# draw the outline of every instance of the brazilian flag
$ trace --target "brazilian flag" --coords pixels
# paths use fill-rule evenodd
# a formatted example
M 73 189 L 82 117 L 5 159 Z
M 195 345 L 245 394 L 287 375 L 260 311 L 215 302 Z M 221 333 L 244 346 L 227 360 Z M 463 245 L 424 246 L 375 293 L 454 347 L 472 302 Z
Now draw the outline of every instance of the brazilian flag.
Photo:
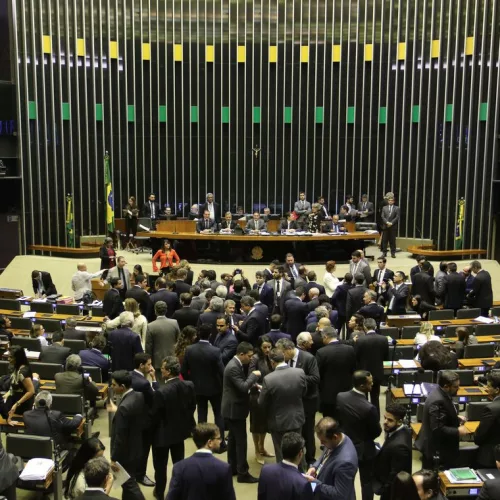
M 114 232 L 115 225 L 114 222 L 114 204 L 112 186 L 112 182 L 110 168 L 110 157 L 107 151 L 104 158 L 104 166 L 105 186 L 106 208 L 106 219 L 107 231 L 111 233 Z
M 74 217 L 73 198 L 71 194 L 68 194 L 66 198 L 67 205 L 66 208 L 66 224 L 67 246 L 75 248 L 74 225 Z
M 455 244 L 454 246 L 455 250 L 461 250 L 463 247 L 463 227 L 464 217 L 465 205 L 465 201 L 462 197 L 458 202 L 457 216 L 457 220 L 455 232 Z

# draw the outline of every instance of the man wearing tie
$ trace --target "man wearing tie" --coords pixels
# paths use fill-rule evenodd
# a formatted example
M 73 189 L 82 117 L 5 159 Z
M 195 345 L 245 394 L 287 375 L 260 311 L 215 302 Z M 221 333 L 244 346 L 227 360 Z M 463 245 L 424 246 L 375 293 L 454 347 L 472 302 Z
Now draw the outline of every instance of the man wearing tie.
M 293 212 L 288 212 L 284 215 L 286 215 L 286 220 L 282 220 L 280 224 L 280 230 L 283 232 L 290 232 L 292 233 L 301 229 L 301 228 L 298 223 L 295 219 Z
M 385 281 L 381 286 L 384 291 L 385 298 L 388 303 L 388 307 L 387 314 L 393 314 L 397 315 L 406 314 L 406 304 L 409 294 L 409 287 L 404 283 L 405 279 L 404 273 L 400 271 L 397 271 L 394 276 L 394 283 L 392 280 L 388 280 L 386 285 Z
M 143 207 L 143 216 L 151 218 L 151 220 L 155 222 L 159 218 L 160 212 L 160 208 L 159 204 L 155 201 L 156 199 L 155 194 L 151 193 L 148 200 Z
M 396 247 L 396 237 L 398 229 L 398 225 L 400 214 L 400 208 L 394 204 L 395 202 L 394 198 L 389 198 L 387 206 L 383 207 L 381 214 L 383 231 L 382 238 L 382 251 L 383 257 L 387 257 L 387 251 L 389 244 L 391 251 L 391 257 L 395 259 Z
M 250 234 L 255 233 L 263 232 L 267 231 L 267 226 L 265 222 L 260 218 L 260 214 L 258 211 L 254 211 L 253 215 L 253 219 L 250 219 L 247 223 L 246 228 L 246 232 Z
M 368 201 L 368 195 L 363 193 L 361 201 L 358 205 L 358 212 L 360 215 L 361 221 L 366 222 L 374 222 L 374 207 L 373 203 Z
M 379 257 L 377 260 L 378 269 L 374 272 L 373 276 L 373 280 L 372 282 L 375 287 L 375 292 L 376 290 L 378 296 L 382 295 L 383 291 L 382 287 L 382 283 L 386 283 L 394 278 L 394 272 L 386 268 L 386 257 Z
M 274 301 L 273 312 L 275 313 L 282 314 L 284 306 L 285 298 L 287 294 L 292 288 L 289 282 L 283 278 L 285 271 L 283 266 L 279 266 L 274 268 L 272 273 L 273 279 L 267 282 L 273 290 L 274 294 Z
M 208 210 L 211 219 L 215 221 L 220 220 L 221 216 L 221 212 L 220 205 L 214 201 L 214 195 L 211 193 L 207 193 L 206 199 L 206 203 L 202 204 L 200 208 L 200 213 L 202 213 L 207 210 Z
M 292 279 L 292 285 L 294 280 L 299 277 L 299 268 L 301 264 L 295 262 L 293 254 L 289 253 L 287 254 L 286 255 L 286 262 L 284 266 L 284 270 L 287 275 Z
M 196 227 L 198 233 L 203 233 L 205 234 L 211 232 L 214 228 L 215 223 L 214 219 L 211 218 L 210 213 L 208 210 L 204 210 L 203 214 L 203 218 L 198 220 Z
M 320 206 L 320 211 L 322 216 L 326 219 L 330 219 L 330 215 L 327 205 L 326 207 L 324 196 L 320 195 L 317 199 L 317 202 Z
M 306 201 L 306 197 L 305 192 L 300 192 L 299 195 L 299 200 L 295 202 L 294 206 L 294 210 L 299 216 L 303 218 L 307 216 L 311 211 L 311 206 L 310 202 Z
M 332 219 L 331 222 L 326 222 L 325 225 L 325 232 L 330 232 L 338 234 L 338 233 L 342 233 L 346 231 L 342 224 L 340 223 L 338 215 L 333 215 L 331 219 Z

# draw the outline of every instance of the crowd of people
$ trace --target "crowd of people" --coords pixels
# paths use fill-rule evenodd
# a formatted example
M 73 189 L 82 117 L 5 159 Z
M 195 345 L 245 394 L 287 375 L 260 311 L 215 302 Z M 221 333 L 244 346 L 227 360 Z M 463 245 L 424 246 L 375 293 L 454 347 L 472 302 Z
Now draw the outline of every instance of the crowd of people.
M 492 305 L 491 276 L 476 260 L 458 274 L 456 263 L 442 263 L 436 276 L 430 262 L 419 257 L 408 278 L 403 272 L 389 270 L 382 254 L 373 273 L 362 251 L 354 251 L 346 275 L 337 278 L 335 261 L 326 262 L 323 280 L 288 253 L 283 264 L 276 260 L 250 278 L 240 268 L 219 275 L 213 269 L 202 270 L 196 278 L 187 261 L 176 259 L 169 246 L 163 248 L 168 257 L 157 255 L 161 273 L 148 292 L 148 278 L 137 265 L 130 273 L 125 258 L 108 253 L 107 273 L 90 273 L 82 262 L 72 280 L 75 296 L 82 298 L 91 290 L 90 280 L 98 275 L 110 285 L 102 301 L 105 317 L 101 334 L 80 331 L 73 318 L 68 319 L 64 332 L 55 332 L 49 346 L 43 328 L 35 322 L 31 336 L 40 340 L 41 361 L 63 364 L 66 370 L 55 376 L 56 394 L 81 394 L 96 412 L 98 389 L 91 377 L 82 377 L 82 366 L 99 367 L 117 400 L 107 402 L 107 411 L 114 413 L 108 462 L 105 449 L 97 437 L 90 438 L 74 451 L 65 484 L 66 498 L 88 498 L 95 489 L 108 496 L 112 481 L 110 473 L 119 463 L 131 477 L 122 486 L 124 500 L 144 498 L 138 484 L 153 488 L 156 499 L 234 499 L 233 476 L 240 483 L 258 483 L 258 499 L 284 498 L 355 499 L 354 479 L 359 471 L 363 500 L 372 500 L 377 493 L 383 500 L 409 498 L 440 498 L 434 456 L 439 450 L 441 465 L 452 466 L 458 452 L 458 439 L 465 431 L 450 399 L 458 390 L 458 376 L 453 372 L 455 356 L 475 339 L 466 329 L 459 329 L 455 352 L 442 345 L 429 322 L 423 322 L 415 340 L 423 367 L 441 372 L 438 389 L 426 400 L 422 430 L 416 444 L 422 452 L 424 469 L 412 475 L 412 433 L 404 424 L 406 408 L 396 403 L 380 409 L 380 390 L 384 380 L 384 361 L 389 360 L 389 339 L 383 334 L 385 315 L 415 311 L 425 320 L 429 311 L 441 307 L 457 310 L 476 306 L 485 315 Z M 61 447 L 71 448 L 70 433 L 81 423 L 81 415 L 70 420 L 52 409 L 51 393 L 38 390 L 39 376 L 32 371 L 24 350 L 13 346 L 9 358 L 12 370 L 0 410 L 7 419 L 23 414 L 27 432 L 52 436 Z M 492 373 L 487 386 L 495 399 L 486 423 L 482 421 L 476 436 L 483 466 L 494 467 L 499 450 L 500 378 Z M 34 291 L 41 296 L 56 290 L 48 272 L 32 271 Z M 263 468 L 259 478 L 250 474 L 247 433 L 248 416 L 254 445 L 253 460 Z M 84 339 L 88 346 L 77 355 L 64 346 L 65 339 Z M 185 459 L 185 440 L 192 437 L 199 451 Z M 155 474 L 154 480 L 145 473 L 151 451 Z M 167 490 L 167 467 L 169 456 L 175 467 Z M 7 318 L 1 317 L 2 332 L 9 333 Z M 213 454 L 227 453 L 227 464 L 215 458 Z M 381 446 L 376 442 L 383 430 L 386 438 Z M 210 402 L 214 424 L 207 423 Z M 436 441 L 436 421 L 443 438 Z M 267 433 L 271 436 L 272 450 L 266 443 Z

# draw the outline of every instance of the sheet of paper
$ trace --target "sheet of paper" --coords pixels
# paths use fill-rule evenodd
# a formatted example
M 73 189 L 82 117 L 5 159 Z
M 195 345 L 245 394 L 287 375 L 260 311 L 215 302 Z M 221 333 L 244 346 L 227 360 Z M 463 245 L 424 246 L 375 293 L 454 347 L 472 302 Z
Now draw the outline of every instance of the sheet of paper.
M 44 480 L 54 466 L 54 462 L 50 459 L 42 458 L 35 458 L 29 460 L 21 473 L 20 478 L 27 481 L 30 480 Z
M 36 316 L 36 312 L 30 311 L 23 313 L 23 318 L 35 318 Z
M 478 318 L 473 319 L 473 321 L 482 323 L 487 324 L 489 324 L 494 323 L 494 319 L 482 316 L 476 317 Z
M 130 480 L 130 476 L 126 471 L 121 465 L 119 462 L 116 462 L 117 468 L 118 466 L 118 471 L 113 471 L 114 480 L 113 484 L 113 488 L 118 488 L 122 486 L 129 478 Z
M 399 363 L 402 368 L 417 368 L 417 365 L 414 360 L 409 360 L 402 359 L 398 360 Z

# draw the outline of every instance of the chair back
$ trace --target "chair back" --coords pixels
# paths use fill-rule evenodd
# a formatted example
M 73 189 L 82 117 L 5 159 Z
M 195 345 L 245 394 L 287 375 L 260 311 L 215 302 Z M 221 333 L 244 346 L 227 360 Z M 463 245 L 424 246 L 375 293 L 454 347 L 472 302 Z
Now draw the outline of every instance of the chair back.
M 68 339 L 69 340 L 64 340 L 64 347 L 66 347 L 70 348 L 71 352 L 71 354 L 76 354 L 78 355 L 80 351 L 86 349 L 86 343 L 84 340 Z
M 0 361 L 0 376 L 8 375 L 9 373 L 10 363 L 7 361 L 2 361 L 4 360 Z
M 429 321 L 440 320 L 448 320 L 453 319 L 455 318 L 454 311 L 455 310 L 449 309 L 444 309 L 440 310 L 435 310 L 429 311 L 428 316 Z
M 25 349 L 32 351 L 41 352 L 41 344 L 39 338 L 34 338 L 18 336 L 14 336 L 10 341 L 11 346 L 17 345 Z
M 404 326 L 402 327 L 402 331 L 401 338 L 404 339 L 414 339 L 416 335 L 420 330 L 420 326 Z
M 56 363 L 30 362 L 30 366 L 33 373 L 39 373 L 41 380 L 55 380 L 55 374 L 59 373 L 64 371 L 64 366 Z
M 53 459 L 53 446 L 52 439 L 49 437 L 23 434 L 18 434 L 8 433 L 6 439 L 6 449 L 7 453 L 11 453 L 24 459 L 39 458 Z
M 417 384 L 425 383 L 423 382 L 433 383 L 433 372 L 430 370 L 425 370 L 422 374 L 417 371 L 400 371 L 397 377 L 397 386 L 402 388 L 404 384 L 411 384 L 414 382 Z
M 414 346 L 402 346 L 396 345 L 398 346 L 390 346 L 389 351 L 389 358 L 392 359 L 392 353 L 391 349 L 395 349 L 396 350 L 394 354 L 394 360 L 396 361 L 400 359 L 406 359 L 410 360 L 414 358 L 415 354 L 414 353 Z
M 393 339 L 398 340 L 399 338 L 399 328 L 395 327 L 386 327 L 380 329 L 380 334 L 391 337 Z
M 92 317 L 101 317 L 105 316 L 103 309 L 103 307 L 99 307 L 97 306 L 91 308 L 92 313 Z
M 102 374 L 101 369 L 100 367 L 92 366 L 83 366 L 82 364 L 82 368 L 84 372 L 84 373 L 88 373 L 90 377 L 91 377 L 93 382 L 98 383 L 102 383 Z
M 445 337 L 452 338 L 457 338 L 456 329 L 460 327 L 459 326 L 451 325 L 447 326 L 446 325 L 445 333 Z M 467 328 L 470 334 L 474 334 L 474 327 L 472 326 L 461 326 L 461 328 Z
M 490 404 L 490 402 L 468 402 L 466 409 L 466 416 L 469 421 L 480 421 L 483 411 L 486 406 Z
M 40 313 L 46 313 L 53 314 L 54 312 L 54 308 L 53 303 L 45 302 L 31 302 L 30 305 L 30 311 Z
M 481 315 L 481 309 L 477 308 L 473 308 L 471 309 L 459 309 L 457 312 L 457 319 L 472 319 L 476 318 Z
M 423 421 L 424 407 L 425 403 L 422 402 L 417 405 L 417 409 L 416 414 L 417 422 L 421 422 Z
M 82 396 L 75 394 L 52 394 L 52 409 L 59 411 L 67 415 L 72 415 L 79 414 L 84 415 L 84 401 Z
M 491 315 L 494 316 L 500 316 L 500 306 L 495 306 L 491 308 Z
M 80 315 L 83 309 L 83 305 L 67 304 L 60 304 L 56 305 L 56 314 L 79 315 Z
M 31 318 L 13 317 L 8 316 L 11 322 L 11 328 L 15 329 L 26 330 L 31 330 L 31 329 L 33 322 Z
M 465 346 L 464 353 L 464 358 L 490 358 L 495 356 L 495 344 L 491 343 L 481 344 L 469 345 Z
M 458 375 L 459 376 L 460 386 L 470 386 L 474 385 L 474 371 L 472 370 L 454 370 Z M 443 369 L 438 372 L 437 380 L 438 382 Z
M 14 311 L 21 311 L 21 305 L 20 301 L 12 299 L 0 299 L 0 309 L 2 309 Z
M 500 323 L 492 323 L 494 324 L 489 324 L 477 325 L 475 329 L 475 332 L 476 336 L 495 335 L 496 335 L 500 334 Z
M 61 321 L 56 319 L 50 319 L 36 318 L 35 322 L 42 325 L 46 331 L 46 332 L 50 332 L 52 333 L 58 331 L 62 331 L 62 328 Z

